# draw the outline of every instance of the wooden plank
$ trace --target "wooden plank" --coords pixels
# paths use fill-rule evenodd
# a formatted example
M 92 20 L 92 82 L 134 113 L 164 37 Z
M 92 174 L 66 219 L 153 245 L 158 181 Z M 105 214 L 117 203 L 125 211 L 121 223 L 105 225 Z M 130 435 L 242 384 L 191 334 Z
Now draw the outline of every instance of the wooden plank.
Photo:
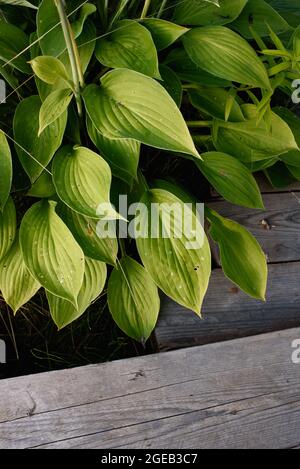
M 269 262 L 279 262 L 300 261 L 300 194 L 292 192 L 293 193 L 271 194 L 267 194 L 263 197 L 266 209 L 264 210 L 258 210 L 243 208 L 231 204 L 221 200 L 209 204 L 209 206 L 224 216 L 232 219 L 238 222 L 247 228 L 258 240 L 267 255 Z
M 242 292 L 235 288 L 233 284 L 225 278 L 221 269 L 214 270 L 203 308 L 203 320 L 199 319 L 195 314 L 176 304 L 164 296 L 160 317 L 156 331 L 156 339 L 160 350 L 169 350 L 177 348 L 204 344 L 283 329 L 300 326 L 300 263 L 294 263 L 269 265 L 269 281 L 267 295 L 267 299 L 265 303 L 251 299 Z
M 289 448 L 300 446 L 300 367 L 291 363 L 292 342 L 300 336 L 300 328 L 260 336 L 121 361 L 108 364 L 13 379 L 0 382 L 1 401 L 0 448 L 129 448 Z M 31 415 L 23 416 L 25 409 L 14 410 L 20 400 L 28 403 L 27 412 Z M 1 399 L 8 395 L 6 402 Z

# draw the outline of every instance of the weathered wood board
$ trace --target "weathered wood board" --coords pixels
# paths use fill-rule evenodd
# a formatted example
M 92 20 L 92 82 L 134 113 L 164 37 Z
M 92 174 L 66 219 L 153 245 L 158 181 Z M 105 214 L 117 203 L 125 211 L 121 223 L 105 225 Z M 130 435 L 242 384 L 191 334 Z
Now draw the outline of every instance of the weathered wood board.
M 186 448 L 288 448 L 300 446 L 300 366 L 292 363 L 292 342 L 300 337 L 300 328 L 243 339 L 231 341 L 100 365 L 0 381 L 0 448 L 157 448 L 171 449 Z
M 203 307 L 203 319 L 164 296 L 162 304 L 162 310 L 156 330 L 156 338 L 159 350 L 163 351 L 178 348 L 204 344 L 288 328 L 300 326 L 300 262 L 294 263 L 269 265 L 269 280 L 267 296 L 267 301 L 263 302 L 251 299 L 225 278 L 221 269 L 213 270 L 210 286 Z

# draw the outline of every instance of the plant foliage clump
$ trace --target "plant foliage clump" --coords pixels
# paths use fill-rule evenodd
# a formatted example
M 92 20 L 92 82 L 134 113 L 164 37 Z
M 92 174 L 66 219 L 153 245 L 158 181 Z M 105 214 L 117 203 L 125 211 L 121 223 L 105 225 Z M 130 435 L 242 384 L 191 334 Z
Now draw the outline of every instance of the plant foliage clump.
M 263 209 L 263 201 L 253 173 L 263 170 L 273 185 L 278 186 L 300 179 L 300 125 L 294 107 L 300 100 L 297 92 L 300 76 L 300 34 L 298 1 L 256 0 L 73 0 L 15 1 L 0 1 L 0 71 L 9 93 L 0 106 L 0 288 L 3 298 L 15 313 L 43 287 L 46 292 L 50 313 L 59 330 L 78 319 L 107 287 L 109 309 L 118 326 L 131 337 L 142 342 L 146 341 L 155 327 L 160 307 L 159 289 L 175 301 L 200 315 L 211 272 L 211 253 L 208 238 L 218 244 L 221 264 L 226 276 L 250 296 L 264 300 L 267 282 L 266 258 L 259 244 L 245 228 L 205 206 L 206 232 L 197 216 L 194 205 L 197 201 L 188 188 L 182 188 L 176 179 L 169 180 L 165 169 L 155 178 L 151 177 L 151 165 L 163 168 L 182 159 L 189 160 L 199 174 L 199 183 L 205 178 L 224 199 L 244 207 Z M 162 229 L 157 236 L 122 237 L 120 226 L 133 224 L 136 230 L 149 226 L 154 218 Z M 124 194 L 137 210 L 125 218 L 115 203 L 119 196 Z M 192 230 L 176 236 L 186 202 Z M 194 232 L 201 236 L 201 244 L 191 249 L 188 245 Z M 167 217 L 171 220 L 169 236 L 162 235 Z M 148 211 L 138 210 L 142 203 Z

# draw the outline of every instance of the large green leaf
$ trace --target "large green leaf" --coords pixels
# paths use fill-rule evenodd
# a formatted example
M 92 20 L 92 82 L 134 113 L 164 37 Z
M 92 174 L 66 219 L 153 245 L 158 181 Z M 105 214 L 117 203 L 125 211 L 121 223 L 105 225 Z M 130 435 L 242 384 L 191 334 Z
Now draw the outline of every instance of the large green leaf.
M 264 207 L 259 188 L 252 174 L 242 163 L 232 156 L 223 153 L 215 152 L 209 152 L 204 154 L 203 155 L 203 160 L 196 163 L 199 168 L 215 189 L 227 200 L 235 204 L 252 208 L 264 208 Z
M 210 233 L 214 241 L 219 245 L 222 268 L 226 276 L 250 296 L 258 299 L 265 300 L 268 272 L 266 257 L 256 239 L 243 227 L 234 221 L 224 218 L 211 209 L 207 210 L 207 217 L 211 225 Z
M 87 117 L 87 127 L 89 136 L 103 157 L 110 165 L 113 175 L 120 178 L 126 182 L 131 183 L 132 180 L 137 178 L 137 172 L 140 155 L 140 143 L 131 139 L 110 139 L 102 135 L 96 128 L 89 117 Z
M 65 114 L 72 99 L 73 95 L 72 90 L 68 89 L 53 91 L 45 100 L 42 104 L 39 115 L 39 137 L 46 128 L 52 124 L 63 115 Z
M 65 204 L 75 211 L 90 218 L 98 219 L 104 216 L 97 213 L 100 205 L 105 204 L 106 207 L 101 207 L 106 209 L 107 215 L 115 219 L 119 217 L 110 204 L 110 189 L 112 177 L 110 167 L 103 158 L 87 148 L 76 146 L 65 146 L 58 151 L 53 161 L 53 181 L 58 195 Z
M 53 294 L 70 302 L 77 307 L 77 298 L 83 282 L 84 268 L 85 263 L 83 252 L 75 240 L 67 227 L 55 212 L 56 203 L 52 201 L 44 201 L 34 204 L 27 212 L 22 221 L 20 231 L 20 243 L 25 263 L 33 277 L 48 291 Z
M 245 37 L 249 39 L 253 39 L 253 36 L 249 27 L 250 25 L 260 37 L 269 36 L 270 32 L 269 25 L 276 34 L 284 33 L 289 30 L 290 26 L 280 14 L 263 0 L 249 0 L 243 11 L 236 21 L 232 23 L 231 27 L 236 30 Z
M 195 89 L 189 91 L 189 95 L 190 99 L 192 105 L 198 109 L 218 119 L 225 120 L 227 104 L 229 99 L 233 102 L 230 103 L 232 104 L 230 113 L 227 120 L 234 122 L 240 122 L 245 120 L 244 116 L 240 107 L 236 100 L 230 96 L 228 92 L 222 88 L 210 87 L 203 87 L 199 86 Z
M 116 231 L 110 230 L 110 224 L 107 225 L 107 230 L 103 232 L 101 224 L 96 220 L 80 215 L 69 208 L 65 205 L 60 205 L 58 209 L 58 213 L 64 221 L 87 257 L 107 263 L 112 265 L 116 265 L 118 250 L 118 245 Z
M 0 210 L 0 261 L 4 257 L 11 247 L 14 241 L 16 233 L 16 227 L 17 223 L 16 218 L 16 211 L 14 203 L 10 196 L 2 212 Z
M 186 81 L 195 84 L 195 83 L 209 87 L 228 87 L 231 85 L 231 81 L 225 80 L 207 72 L 199 67 L 190 59 L 188 55 L 184 49 L 174 49 L 168 56 L 165 62 L 178 76 L 182 81 Z
M 11 188 L 12 180 L 12 161 L 10 149 L 5 134 L 0 129 L 0 211 L 3 211 L 9 196 Z
M 35 295 L 41 286 L 31 275 L 24 262 L 18 236 L 13 245 L 0 264 L 0 289 L 5 301 L 12 309 L 14 314 Z
M 182 24 L 186 24 L 198 26 L 215 25 L 223 25 L 227 23 L 230 23 L 237 18 L 247 3 L 247 0 L 219 0 L 219 5 L 213 4 L 213 2 L 208 3 L 206 0 L 188 0 L 179 3 L 175 10 L 174 21 Z
M 188 32 L 183 38 L 183 42 L 186 50 L 190 58 L 201 68 L 212 74 L 221 78 L 237 82 L 245 85 L 249 85 L 270 90 L 271 86 L 266 69 L 248 42 L 236 33 L 223 26 L 207 26 L 209 27 L 196 28 Z
M 16 26 L 10 23 L 6 22 L 2 20 L 0 30 L 0 59 L 6 62 L 10 60 L 10 65 L 22 72 L 26 74 L 31 74 L 31 69 L 28 63 L 29 57 L 28 51 L 27 49 L 29 45 L 29 39 L 27 35 L 20 29 Z
M 144 195 L 141 201 L 147 207 L 147 211 L 141 209 L 136 220 L 136 226 L 140 225 L 143 230 L 143 234 L 137 237 L 137 245 L 139 254 L 145 267 L 161 290 L 178 303 L 192 310 L 199 315 L 204 297 L 207 290 L 211 271 L 211 255 L 209 245 L 202 226 L 194 211 L 175 195 L 163 189 L 153 189 Z M 183 221 L 186 222 L 183 227 Z
M 85 89 L 83 94 L 88 115 L 99 132 L 109 138 L 119 138 L 134 139 L 147 145 L 171 151 L 179 152 L 199 157 L 186 124 L 176 104 L 165 89 L 153 79 L 131 70 L 120 69 L 108 73 L 101 80 L 103 86 L 90 85 Z
M 253 105 L 245 105 L 241 107 L 247 119 L 245 122 L 227 122 L 215 121 L 215 128 L 213 133 L 214 139 L 214 144 L 217 150 L 234 156 L 241 161 L 247 163 L 251 164 L 261 160 L 265 160 L 282 155 L 287 154 L 291 151 L 299 151 L 292 132 L 286 123 L 272 111 L 271 116 L 271 127 L 262 119 L 258 124 L 256 107 Z
M 168 21 L 156 18 L 147 18 L 143 20 L 143 24 L 151 33 L 155 44 L 158 50 L 160 51 L 170 46 L 188 31 L 189 29 Z
M 32 96 L 21 101 L 16 110 L 13 126 L 16 143 L 15 147 L 22 166 L 30 178 L 34 183 L 49 163 L 57 150 L 60 146 L 63 138 L 67 120 L 67 112 L 63 113 L 58 119 L 46 128 L 42 134 L 38 137 L 39 129 L 39 116 L 42 103 L 38 96 Z
M 111 68 L 128 68 L 144 74 L 154 78 L 160 78 L 158 66 L 158 58 L 156 49 L 150 32 L 145 27 L 133 20 L 123 20 L 118 23 L 115 29 L 109 35 L 98 40 L 96 47 L 96 56 L 100 63 Z
M 102 262 L 87 258 L 85 260 L 85 271 L 82 286 L 78 296 L 78 307 L 76 308 L 69 302 L 52 294 L 47 291 L 47 297 L 50 309 L 51 316 L 58 328 L 60 330 L 70 324 L 83 315 L 86 310 L 91 304 L 102 292 L 105 285 L 107 274 L 106 265 Z
M 149 274 L 141 265 L 131 258 L 126 256 L 122 258 L 117 267 L 113 271 L 109 280 L 108 289 L 108 302 L 110 311 L 115 321 L 121 330 L 134 339 L 140 342 L 145 343 L 150 336 L 156 324 L 160 307 L 160 301 L 157 288 Z

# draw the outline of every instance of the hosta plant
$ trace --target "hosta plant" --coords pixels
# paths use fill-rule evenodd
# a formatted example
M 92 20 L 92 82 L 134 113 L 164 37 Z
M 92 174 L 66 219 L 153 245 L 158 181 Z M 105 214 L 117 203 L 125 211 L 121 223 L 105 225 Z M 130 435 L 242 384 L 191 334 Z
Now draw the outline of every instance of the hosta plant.
M 280 186 L 300 178 L 300 125 L 296 113 L 300 72 L 300 36 L 298 0 L 108 0 L 42 0 L 18 1 L 2 0 L 0 4 L 0 73 L 8 95 L 0 107 L 0 288 L 3 298 L 15 313 L 43 287 L 46 293 L 51 315 L 59 330 L 77 320 L 106 288 L 109 309 L 118 326 L 134 339 L 145 343 L 155 326 L 160 308 L 160 291 L 199 315 L 209 283 L 212 265 L 210 243 L 218 244 L 220 261 L 225 275 L 242 290 L 254 298 L 264 300 L 267 282 L 266 258 L 259 244 L 244 227 L 206 206 L 204 210 L 205 221 L 198 216 L 197 197 L 181 168 L 195 168 L 201 186 L 206 179 L 220 195 L 232 204 L 263 210 L 263 201 L 253 173 L 263 170 L 273 185 Z M 183 207 L 189 223 L 179 237 L 177 230 L 182 221 Z M 117 203 L 121 195 L 131 206 L 125 215 Z M 158 228 L 154 236 L 149 227 L 154 220 Z M 191 243 L 194 235 L 199 243 Z

